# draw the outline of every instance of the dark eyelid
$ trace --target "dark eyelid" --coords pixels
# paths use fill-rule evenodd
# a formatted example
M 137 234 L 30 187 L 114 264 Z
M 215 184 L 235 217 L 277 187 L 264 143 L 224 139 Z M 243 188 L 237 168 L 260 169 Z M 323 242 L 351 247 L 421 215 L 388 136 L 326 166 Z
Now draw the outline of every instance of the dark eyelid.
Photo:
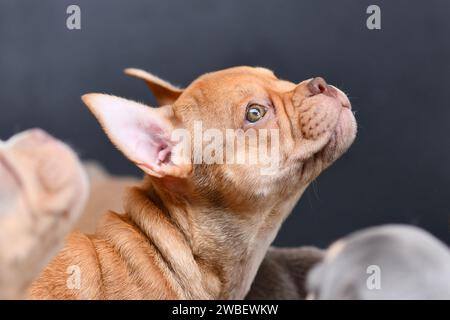
M 263 108 L 267 110 L 268 107 L 262 104 L 258 103 L 251 103 L 247 105 L 246 110 L 247 112 L 251 107 L 255 106 L 258 106 Z
M 271 101 L 267 99 L 264 101 L 254 101 L 254 100 L 247 103 L 246 110 L 253 105 L 258 105 L 265 108 L 265 109 L 272 108 L 273 110 L 273 105 Z

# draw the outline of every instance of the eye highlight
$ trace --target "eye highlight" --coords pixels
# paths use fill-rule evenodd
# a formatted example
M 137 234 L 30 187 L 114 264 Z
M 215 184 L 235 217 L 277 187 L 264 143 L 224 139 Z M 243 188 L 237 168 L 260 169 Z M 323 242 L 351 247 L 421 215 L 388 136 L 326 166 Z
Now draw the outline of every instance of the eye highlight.
M 251 123 L 252 123 L 256 122 L 262 118 L 263 118 L 266 113 L 266 108 L 260 105 L 256 104 L 252 104 L 248 106 L 246 112 L 246 120 Z

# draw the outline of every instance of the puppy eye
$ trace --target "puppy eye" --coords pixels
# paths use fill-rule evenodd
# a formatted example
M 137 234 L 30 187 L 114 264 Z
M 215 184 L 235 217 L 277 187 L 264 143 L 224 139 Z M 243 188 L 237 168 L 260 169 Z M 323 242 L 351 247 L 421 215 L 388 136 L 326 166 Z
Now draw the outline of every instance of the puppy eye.
M 253 123 L 259 120 L 265 116 L 266 110 L 263 106 L 255 104 L 251 104 L 253 105 L 248 106 L 246 113 L 246 120 L 252 123 Z

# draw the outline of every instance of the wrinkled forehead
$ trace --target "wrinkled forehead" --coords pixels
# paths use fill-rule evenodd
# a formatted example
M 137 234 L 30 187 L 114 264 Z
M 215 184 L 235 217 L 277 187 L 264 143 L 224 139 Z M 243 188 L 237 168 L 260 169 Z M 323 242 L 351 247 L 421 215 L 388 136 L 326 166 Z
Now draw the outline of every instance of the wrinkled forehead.
M 195 99 L 197 103 L 210 103 L 214 101 L 220 101 L 239 102 L 240 99 L 245 99 L 252 96 L 261 97 L 276 93 L 283 93 L 294 89 L 295 85 L 291 82 L 278 79 L 271 70 L 259 67 L 236 67 L 206 74 L 195 80 L 185 91 L 181 98 L 191 98 Z

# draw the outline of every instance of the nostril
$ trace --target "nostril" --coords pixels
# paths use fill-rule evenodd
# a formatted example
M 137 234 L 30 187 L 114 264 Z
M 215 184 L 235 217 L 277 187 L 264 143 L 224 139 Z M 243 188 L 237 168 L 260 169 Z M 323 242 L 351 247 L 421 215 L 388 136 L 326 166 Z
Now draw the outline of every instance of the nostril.
M 323 78 L 319 77 L 315 77 L 307 84 L 308 88 L 312 95 L 315 95 L 323 93 L 327 92 L 328 86 L 326 82 Z

